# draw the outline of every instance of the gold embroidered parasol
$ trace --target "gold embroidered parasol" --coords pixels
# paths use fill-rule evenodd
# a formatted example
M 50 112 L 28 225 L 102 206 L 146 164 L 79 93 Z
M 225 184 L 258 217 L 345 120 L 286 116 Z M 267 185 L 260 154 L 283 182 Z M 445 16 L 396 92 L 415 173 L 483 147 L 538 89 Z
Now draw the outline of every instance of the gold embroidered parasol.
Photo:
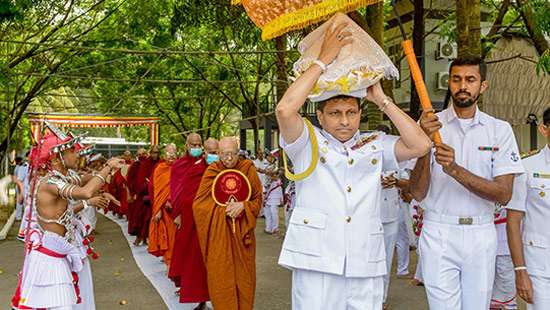
M 337 12 L 347 13 L 355 10 L 381 1 L 382 0 L 232 0 L 232 5 L 242 4 L 251 20 L 262 30 L 262 40 L 268 40 L 274 38 L 290 31 L 300 29 L 327 19 Z

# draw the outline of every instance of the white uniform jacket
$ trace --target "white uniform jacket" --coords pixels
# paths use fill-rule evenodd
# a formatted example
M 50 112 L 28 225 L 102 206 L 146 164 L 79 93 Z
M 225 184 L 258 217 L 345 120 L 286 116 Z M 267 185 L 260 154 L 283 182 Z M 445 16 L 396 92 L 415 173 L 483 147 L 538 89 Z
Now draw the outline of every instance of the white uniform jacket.
M 550 229 L 548 226 L 550 222 L 550 149 L 546 146 L 537 154 L 526 158 L 522 161 L 527 173 L 517 178 L 514 183 L 514 191 L 512 199 L 506 208 L 525 212 L 525 216 L 523 224 L 523 233 L 524 255 L 529 274 L 550 278 Z
M 357 132 L 354 137 L 345 143 L 341 143 L 325 131 L 315 128 L 319 151 L 318 163 L 313 173 L 303 180 L 296 182 L 296 205 L 292 214 L 278 263 L 285 267 L 323 272 L 350 277 L 372 277 L 384 275 L 386 270 L 383 230 L 380 219 L 381 177 L 382 170 L 398 170 L 398 165 L 394 154 L 395 143 L 398 138 L 380 133 L 361 134 Z M 280 143 L 294 164 L 295 174 L 306 170 L 312 159 L 312 148 L 307 128 L 304 124 L 304 132 L 293 144 L 286 144 L 283 138 Z

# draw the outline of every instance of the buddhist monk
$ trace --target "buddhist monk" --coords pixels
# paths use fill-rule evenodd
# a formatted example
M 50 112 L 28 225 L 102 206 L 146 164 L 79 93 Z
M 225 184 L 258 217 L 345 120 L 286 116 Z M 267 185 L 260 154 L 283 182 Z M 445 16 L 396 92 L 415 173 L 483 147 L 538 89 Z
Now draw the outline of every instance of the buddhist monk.
M 138 160 L 132 164 L 128 177 L 128 185 L 132 202 L 130 207 L 128 219 L 128 233 L 137 237 L 133 245 L 138 246 L 146 242 L 148 235 L 149 225 L 151 217 L 151 204 L 148 190 L 148 186 L 152 172 L 159 159 L 160 151 L 159 147 L 155 145 L 151 148 L 148 156 L 146 150 L 138 150 Z
M 234 138 L 223 138 L 219 143 L 219 161 L 212 164 L 207 168 L 200 185 L 193 206 L 193 213 L 202 254 L 204 259 L 207 272 L 207 280 L 209 293 L 214 309 L 233 310 L 253 310 L 256 278 L 255 262 L 256 242 L 254 233 L 257 217 L 262 204 L 262 186 L 254 165 L 251 160 L 240 160 L 238 156 L 238 144 Z M 212 195 L 212 187 L 217 175 L 227 169 L 234 169 L 243 173 L 250 182 L 251 195 L 248 201 L 234 202 L 228 202 L 226 207 L 221 206 L 216 203 Z
M 165 155 L 164 160 L 159 163 L 155 168 L 149 185 L 152 189 L 152 193 L 151 197 L 152 203 L 152 217 L 149 228 L 148 252 L 155 256 L 163 256 L 165 265 L 169 266 L 172 258 L 172 250 L 173 250 L 176 228 L 172 214 L 172 206 L 170 202 L 170 178 L 172 165 L 177 158 L 177 147 L 173 144 L 168 144 L 165 148 Z
M 122 155 L 122 159 L 124 159 L 126 164 L 129 165 L 133 164 L 132 155 L 131 151 L 127 150 L 125 151 L 124 151 Z
M 107 184 L 108 192 L 117 199 L 110 201 L 108 209 L 120 218 L 126 215 L 128 207 L 128 190 L 127 183 L 126 179 L 123 174 L 123 168 L 128 165 L 125 164 L 124 166 L 117 170 L 112 172 L 112 173 L 107 179 L 108 183 Z
M 214 139 L 207 139 L 204 144 L 204 155 L 194 150 L 202 148 L 201 136 L 197 134 L 189 134 L 186 144 L 187 154 L 172 165 L 171 186 L 171 199 L 174 209 L 175 223 L 178 227 L 172 260 L 168 275 L 180 289 L 180 303 L 200 303 L 194 310 L 201 310 L 206 309 L 206 302 L 209 298 L 205 267 L 199 243 L 193 215 L 192 206 L 203 175 L 208 165 L 217 161 L 218 142 Z

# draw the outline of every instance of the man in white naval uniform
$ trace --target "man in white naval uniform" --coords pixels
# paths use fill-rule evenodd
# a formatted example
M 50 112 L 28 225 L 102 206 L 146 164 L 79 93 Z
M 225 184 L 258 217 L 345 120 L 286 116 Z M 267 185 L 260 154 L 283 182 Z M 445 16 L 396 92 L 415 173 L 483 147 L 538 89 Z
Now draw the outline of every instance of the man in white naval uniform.
M 453 101 L 449 108 L 435 115 L 424 112 L 420 121 L 421 126 L 429 136 L 439 129 L 443 143 L 435 146 L 435 150 L 418 159 L 411 175 L 411 191 L 415 199 L 421 202 L 424 209 L 424 223 L 419 242 L 422 268 L 429 306 L 432 310 L 445 309 L 489 309 L 495 269 L 497 242 L 493 211 L 495 202 L 505 206 L 511 198 L 514 176 L 523 172 L 516 141 L 511 126 L 480 111 L 477 106 L 478 97 L 489 87 L 486 80 L 486 65 L 480 57 L 464 56 L 452 61 L 450 68 L 449 87 Z
M 550 230 L 548 226 L 550 222 L 550 151 L 548 143 L 538 154 L 523 159 L 523 163 L 526 173 L 516 179 L 512 201 L 507 206 L 507 226 L 508 240 L 515 271 L 516 287 L 518 295 L 528 303 L 528 310 L 543 310 L 550 309 Z M 539 125 L 539 130 L 546 138 L 550 144 L 550 108 L 543 113 L 543 124 Z
M 399 193 L 397 185 L 399 178 L 398 171 L 394 170 L 382 172 L 382 187 L 380 205 L 381 222 L 382 222 L 384 234 L 384 241 L 386 256 L 386 262 L 387 272 L 384 278 L 384 293 L 383 298 L 384 304 L 386 303 L 389 287 L 391 268 L 398 234 L 399 226 L 399 214 L 400 210 L 399 201 Z M 386 134 L 390 134 L 390 128 L 385 125 L 379 125 L 376 129 Z
M 386 254 L 386 262 L 387 272 L 384 278 L 384 303 L 386 303 L 389 286 L 391 269 L 399 228 L 399 213 L 400 209 L 399 202 L 399 193 L 397 188 L 395 185 L 397 181 L 396 175 L 397 171 L 393 170 L 393 171 L 382 172 L 382 186 L 380 206 L 381 221 L 383 225 L 385 250 Z
M 399 183 L 403 184 L 399 187 L 400 191 L 398 225 L 398 230 L 395 248 L 396 262 L 396 271 L 397 277 L 402 279 L 411 277 L 409 273 L 410 250 L 411 246 L 416 246 L 416 237 L 413 231 L 412 220 L 410 209 L 410 202 L 412 198 L 409 188 L 410 169 L 405 168 L 399 171 L 400 176 Z
M 312 162 L 313 147 L 319 150 L 316 167 L 308 177 L 296 182 L 296 205 L 291 217 L 279 261 L 280 264 L 292 270 L 292 308 L 302 310 L 342 310 L 346 309 L 367 310 L 378 310 L 382 308 L 383 288 L 383 276 L 386 272 L 383 232 L 379 207 L 382 170 L 396 170 L 397 162 L 424 155 L 429 150 L 430 142 L 418 125 L 385 96 L 379 82 L 368 89 L 366 98 L 382 109 L 401 134 L 401 138 L 384 135 L 363 135 L 358 132 L 361 113 L 358 98 L 338 95 L 318 104 L 317 116 L 323 129 L 313 128 L 313 133 L 298 113 L 324 70 L 338 55 L 342 47 L 351 42 L 350 33 L 342 30 L 347 24 L 342 23 L 327 31 L 324 37 L 319 58 L 290 86 L 277 106 L 276 114 L 281 134 L 281 144 L 292 161 L 295 173 L 303 173 Z

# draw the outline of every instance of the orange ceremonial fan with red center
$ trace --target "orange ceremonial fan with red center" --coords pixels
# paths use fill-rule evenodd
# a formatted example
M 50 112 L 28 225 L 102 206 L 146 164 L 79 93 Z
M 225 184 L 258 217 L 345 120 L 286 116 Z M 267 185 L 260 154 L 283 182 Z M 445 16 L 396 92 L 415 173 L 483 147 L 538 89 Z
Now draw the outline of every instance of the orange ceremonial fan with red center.
M 217 205 L 221 206 L 225 206 L 230 202 L 242 202 L 247 201 L 251 198 L 252 191 L 250 182 L 246 176 L 241 171 L 233 169 L 228 169 L 219 173 L 214 180 L 212 188 L 212 196 Z M 235 218 L 232 218 L 232 228 L 234 234 L 235 232 Z
M 268 40 L 277 37 L 289 31 L 300 29 L 327 19 L 337 12 L 347 13 L 355 10 L 381 1 L 382 0 L 232 0 L 232 4 L 242 4 L 251 20 L 262 30 L 262 40 Z
M 212 196 L 217 205 L 225 206 L 230 202 L 239 202 L 248 201 L 251 196 L 251 185 L 248 179 L 241 171 L 233 169 L 228 169 L 219 173 L 213 182 L 212 191 Z

